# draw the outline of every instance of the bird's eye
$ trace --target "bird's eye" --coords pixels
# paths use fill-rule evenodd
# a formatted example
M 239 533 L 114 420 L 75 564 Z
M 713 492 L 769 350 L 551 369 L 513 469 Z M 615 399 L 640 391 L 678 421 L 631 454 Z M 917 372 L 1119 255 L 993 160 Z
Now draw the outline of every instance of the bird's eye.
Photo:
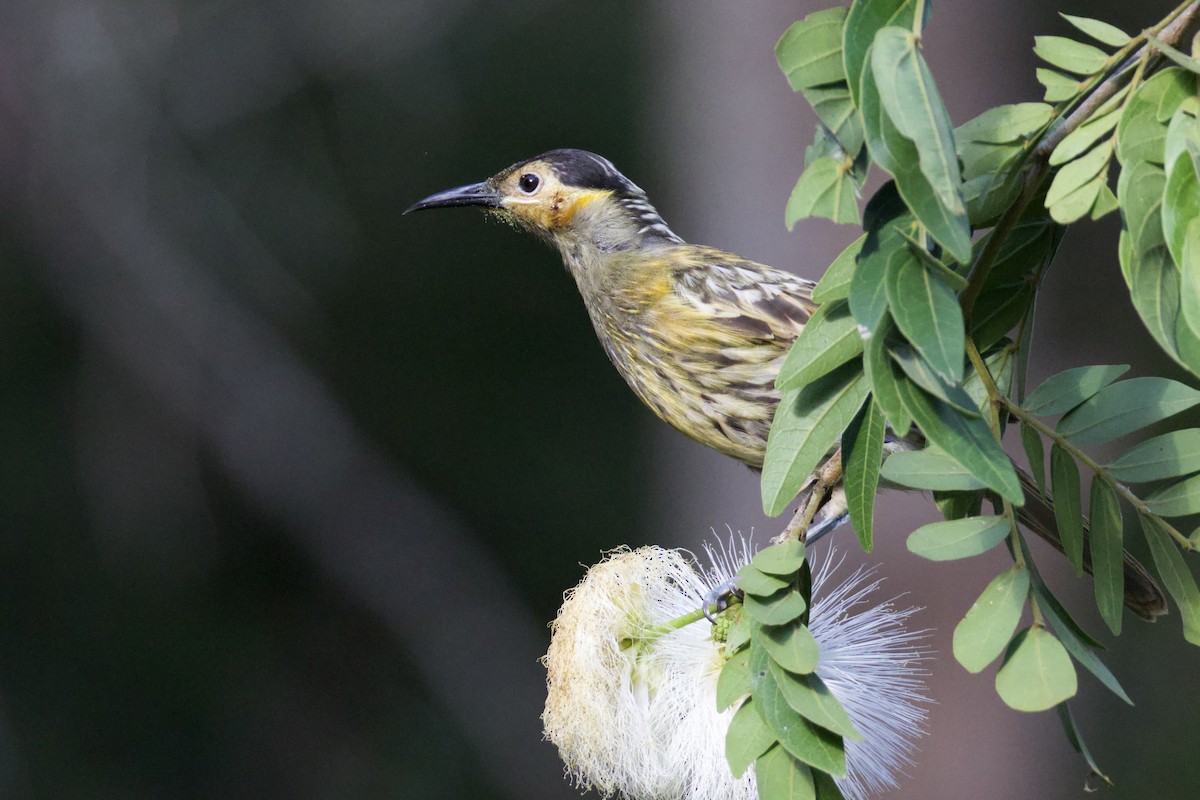
M 521 191 L 530 195 L 536 192 L 540 185 L 540 179 L 538 175 L 531 173 L 526 173 L 519 178 L 518 185 Z

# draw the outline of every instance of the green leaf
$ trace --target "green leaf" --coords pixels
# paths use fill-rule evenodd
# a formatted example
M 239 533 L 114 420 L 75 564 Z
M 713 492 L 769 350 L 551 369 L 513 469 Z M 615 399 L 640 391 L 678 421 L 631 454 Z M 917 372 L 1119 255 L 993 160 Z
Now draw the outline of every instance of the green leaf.
M 928 440 L 957 461 L 994 491 L 1019 506 L 1024 502 L 1019 480 L 1011 462 L 982 419 L 967 418 L 925 393 L 905 380 L 896 385 L 904 404 Z
M 804 327 L 800 335 L 789 351 L 776 379 L 776 387 L 783 391 L 800 388 L 856 357 L 863 351 L 863 342 L 846 300 L 834 302 L 820 306 Z
M 1184 242 L 1187 237 L 1189 228 L 1200 216 L 1200 184 L 1198 180 L 1194 160 L 1189 157 L 1181 157 L 1176 159 L 1173 166 L 1169 167 L 1168 179 L 1165 188 L 1161 213 L 1164 236 L 1167 246 L 1176 265 L 1184 268 Z
M 956 659 L 969 672 L 978 673 L 1001 654 L 1012 637 L 1020 620 L 1029 590 L 1029 572 L 1021 566 L 1015 566 L 994 578 L 956 627 L 953 636 L 953 651 Z
M 931 523 L 918 528 L 908 537 L 907 546 L 910 551 L 925 558 L 936 561 L 953 560 L 983 554 L 1007 538 L 1010 528 L 1010 522 L 1002 517 L 984 516 L 957 520 Z
M 779 66 L 795 92 L 811 87 L 844 81 L 846 77 L 842 62 L 842 35 L 847 9 L 840 7 L 834 7 L 812 13 L 791 25 L 775 46 L 775 53 Z
M 861 0 L 852 4 L 845 23 L 843 43 L 843 57 L 847 79 L 855 104 L 860 106 L 859 89 L 862 73 L 870 71 L 869 52 L 877 31 L 883 27 L 897 26 L 911 31 L 915 16 L 915 3 L 911 0 Z M 931 4 L 926 3 L 922 29 L 928 21 L 931 10 Z
M 1064 37 L 1056 36 L 1036 36 L 1034 52 L 1046 62 L 1067 72 L 1087 76 L 1095 74 L 1106 67 L 1108 59 L 1107 54 L 1099 48 Z
M 952 212 L 941 199 L 922 170 L 917 146 L 898 130 L 886 110 L 872 70 L 864 72 L 862 81 L 861 106 L 865 135 L 872 160 L 895 177 L 895 186 L 904 201 L 933 238 L 938 241 L 953 258 L 961 263 L 969 263 L 971 259 L 971 233 L 964 206 L 959 204 L 960 212 Z M 961 194 L 961 177 L 957 189 Z
M 804 675 L 791 675 L 772 663 L 772 673 L 785 699 L 793 710 L 814 724 L 851 740 L 861 741 L 865 738 L 855 727 L 851 719 L 838 700 L 816 674 Z
M 755 554 L 750 563 L 757 569 L 769 575 L 791 577 L 803 567 L 805 562 L 805 547 L 803 542 L 795 539 L 789 540 L 771 545 L 760 550 Z
M 796 713 L 787 702 L 768 665 L 766 673 L 759 678 L 752 696 L 763 719 L 784 749 L 793 756 L 815 768 L 839 776 L 847 774 L 842 737 L 810 723 Z
M 1022 406 L 1029 413 L 1039 416 L 1046 416 L 1065 413 L 1096 394 L 1129 370 L 1129 365 L 1093 365 L 1069 369 L 1048 378 L 1029 394 Z
M 1179 267 L 1181 271 L 1180 280 L 1180 298 L 1181 314 L 1176 323 L 1176 340 L 1182 358 L 1194 366 L 1200 363 L 1196 350 L 1187 347 L 1200 335 L 1200 219 L 1193 219 L 1186 228 Z
M 799 220 L 811 217 L 822 217 L 837 223 L 860 223 L 857 201 L 857 187 L 853 177 L 851 160 L 831 157 L 821 157 L 805 168 L 792 191 L 785 208 L 785 224 L 790 231 Z
M 1094 675 L 1104 686 L 1129 705 L 1133 705 L 1133 702 L 1112 673 L 1095 654 L 1094 649 L 1103 649 L 1101 645 L 1088 635 L 1066 611 L 1040 580 L 1035 580 L 1035 590 L 1044 616 L 1065 648 L 1076 661 Z
M 792 588 L 787 588 L 772 595 L 763 597 L 747 594 L 743 600 L 744 611 L 755 621 L 763 625 L 783 625 L 799 618 L 808 608 L 804 598 Z M 752 642 L 754 637 L 752 628 Z
M 1094 649 L 1104 649 L 1102 645 L 1079 626 L 1040 578 L 1024 538 L 1019 536 L 1018 540 L 1029 571 L 1032 585 L 1043 614 L 1064 646 L 1075 660 L 1087 669 L 1111 691 L 1128 704 L 1133 705 L 1132 701 L 1111 672 L 1094 653 Z
M 1131 37 L 1120 29 L 1108 23 L 1089 18 L 1069 15 L 1064 13 L 1059 13 L 1063 18 L 1078 29 L 1095 40 L 1112 47 L 1120 48 L 1127 44 Z
M 1179 413 L 1200 403 L 1200 392 L 1179 382 L 1164 378 L 1143 377 L 1126 380 L 1107 387 L 1063 417 L 1057 425 L 1057 432 L 1077 444 L 1089 444 L 1109 441 Z
M 1020 429 L 1022 444 L 1029 462 L 1031 471 L 1037 486 L 1042 493 L 1046 494 L 1045 465 L 1045 459 L 1044 446 L 1039 432 L 1025 424 L 1021 424 Z
M 967 417 L 976 418 L 980 417 L 980 404 L 973 395 L 966 390 L 966 383 L 949 383 L 936 372 L 929 363 L 922 358 L 908 342 L 899 342 L 893 346 L 889 344 L 888 351 L 892 358 L 913 383 Z
M 1106 168 L 1114 150 L 1114 144 L 1111 139 L 1097 146 L 1085 155 L 1060 168 L 1056 174 L 1046 195 L 1045 204 L 1054 219 L 1061 224 L 1067 224 L 1089 213 L 1106 178 Z
M 876 33 L 871 57 L 872 69 L 882 102 L 890 119 L 900 133 L 915 144 L 918 153 L 920 168 L 939 200 L 952 215 L 966 215 L 961 192 L 962 180 L 956 157 L 952 125 L 931 73 L 920 51 L 920 38 L 909 29 L 890 26 L 881 29 Z
M 953 291 L 911 254 L 889 261 L 885 282 L 891 313 L 899 329 L 946 382 L 955 385 L 962 380 L 965 332 L 961 309 Z
M 1165 517 L 1185 516 L 1191 514 L 1200 513 L 1200 476 L 1193 476 L 1160 488 L 1145 497 L 1144 501 L 1151 511 Z
M 810 768 L 787 752 L 781 745 L 770 749 L 755 761 L 756 780 L 759 800 L 816 800 L 817 794 L 813 774 Z
M 998 106 L 990 109 L 955 129 L 955 139 L 961 147 L 964 143 L 972 142 L 997 145 L 1004 144 L 1022 144 L 1048 123 L 1054 117 L 1054 107 L 1045 103 L 1028 102 Z
M 1076 158 L 1087 151 L 1097 141 L 1115 128 L 1120 119 L 1120 114 L 1118 110 L 1113 110 L 1106 114 L 1093 117 L 1066 136 L 1056 147 L 1050 156 L 1049 163 L 1053 166 L 1064 164 Z
M 953 459 L 944 453 L 936 450 L 927 449 L 919 451 L 900 451 L 889 456 L 882 468 L 881 477 L 891 483 L 922 489 L 952 491 L 967 491 L 985 488 L 984 484 Z
M 894 430 L 907 432 L 912 424 L 912 416 L 904 401 L 901 385 L 908 382 L 902 373 L 900 368 L 889 354 L 886 343 L 886 338 L 893 324 L 888 317 L 886 325 L 881 325 L 879 330 L 869 338 L 865 344 L 863 363 L 875 400 Z
M 1045 711 L 1073 696 L 1077 693 L 1077 677 L 1069 655 L 1062 645 L 1052 634 L 1041 627 L 1031 627 L 1019 634 L 1014 640 L 996 677 L 996 689 L 1003 701 L 1016 711 Z
M 837 256 L 827 269 L 812 291 L 812 300 L 819 304 L 826 304 L 833 301 L 848 298 L 851 281 L 854 273 L 858 256 L 866 239 L 865 234 L 857 239 Z
M 1108 485 L 1098 478 L 1092 481 L 1090 518 L 1091 526 L 1090 542 L 1094 580 L 1094 588 L 1098 608 L 1102 617 L 1114 635 L 1119 635 L 1121 630 L 1124 592 L 1123 529 L 1122 515 L 1116 495 Z
M 872 400 L 866 403 L 842 436 L 843 468 L 843 481 L 851 522 L 864 552 L 871 552 L 873 545 L 873 522 L 875 498 L 878 488 L 886 425 L 884 417 L 876 402 Z
M 716 703 L 717 711 L 724 711 L 750 692 L 751 688 L 749 673 L 749 653 L 748 649 L 736 654 L 726 661 L 719 674 L 716 689 Z
M 1169 68 L 1156 73 L 1138 88 L 1128 100 L 1117 129 L 1117 156 L 1124 165 L 1140 161 L 1163 165 L 1166 128 L 1162 121 L 1170 118 L 1185 98 L 1195 94 L 1195 76 L 1179 68 Z
M 1045 87 L 1044 100 L 1050 103 L 1054 103 L 1072 99 L 1082 88 L 1081 82 L 1048 68 L 1036 68 L 1036 79 Z
M 1179 607 L 1182 619 L 1185 639 L 1192 644 L 1200 645 L 1200 590 L 1182 555 L 1168 534 L 1151 518 L 1142 515 L 1141 523 L 1157 569 L 1168 591 Z
M 1154 437 L 1128 450 L 1106 467 L 1111 475 L 1118 480 L 1129 483 L 1138 483 L 1172 478 L 1200 471 L 1200 428 L 1190 428 L 1171 432 Z
M 1065 555 L 1074 568 L 1077 575 L 1083 575 L 1083 547 L 1084 541 L 1079 472 L 1074 458 L 1065 450 L 1055 444 L 1051 447 L 1051 470 L 1053 493 L 1053 508 L 1059 534 Z
M 757 710 L 753 699 L 749 699 L 738 708 L 730 722 L 725 741 L 725 755 L 734 776 L 741 777 L 752 763 L 766 752 L 775 742 L 775 737 Z
M 752 564 L 747 564 L 738 571 L 736 578 L 737 587 L 745 593 L 761 597 L 771 596 L 780 591 L 790 586 L 790 581 L 783 578 L 767 574 L 758 569 Z
M 885 280 L 886 265 L 892 251 L 880 252 L 879 247 L 879 240 L 869 231 L 867 235 L 867 242 L 851 282 L 848 301 L 851 312 L 855 320 L 862 329 L 871 334 L 877 331 L 887 311 L 887 300 Z M 894 234 L 885 238 L 899 241 Z
M 773 661 L 790 672 L 801 674 L 811 673 L 816 667 L 820 650 L 807 626 L 797 623 L 785 625 L 764 627 L 760 630 L 761 642 Z
M 848 364 L 802 388 L 785 393 L 776 412 L 768 438 L 768 445 L 761 481 L 763 507 L 767 514 L 774 516 L 782 512 L 797 493 L 849 424 L 865 400 L 869 390 L 860 365 Z

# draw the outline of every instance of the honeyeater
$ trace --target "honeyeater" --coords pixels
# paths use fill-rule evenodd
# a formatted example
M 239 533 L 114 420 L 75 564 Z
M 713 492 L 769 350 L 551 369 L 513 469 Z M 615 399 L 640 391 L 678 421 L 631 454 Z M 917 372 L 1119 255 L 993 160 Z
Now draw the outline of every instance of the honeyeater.
M 781 396 L 774 383 L 788 350 L 816 308 L 812 300 L 813 283 L 786 272 L 714 248 L 686 243 L 668 227 L 641 189 L 601 156 L 577 149 L 557 149 L 517 163 L 482 182 L 443 191 L 419 201 L 404 212 L 460 206 L 478 206 L 554 245 L 574 279 L 601 345 L 628 385 L 658 416 L 689 437 L 759 470 L 763 465 L 769 430 Z M 1125 554 L 1125 603 L 1140 616 L 1149 620 L 1167 611 L 1163 594 L 1141 565 Z M 1062 550 L 1052 510 L 1035 488 L 1020 511 L 1022 522 Z M 844 492 L 836 486 L 809 530 L 809 541 L 847 518 Z M 891 449 L 921 446 L 916 431 L 889 435 Z

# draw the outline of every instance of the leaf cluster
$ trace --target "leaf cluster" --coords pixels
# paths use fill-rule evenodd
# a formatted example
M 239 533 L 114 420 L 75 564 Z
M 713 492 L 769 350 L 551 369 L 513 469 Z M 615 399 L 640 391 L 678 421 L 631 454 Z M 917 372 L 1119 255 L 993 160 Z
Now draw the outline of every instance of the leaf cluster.
M 737 575 L 736 581 L 744 600 L 723 613 L 735 615 L 725 646 L 727 660 L 717 680 L 718 711 L 737 706 L 726 737 L 726 757 L 735 775 L 741 776 L 753 763 L 760 797 L 764 800 L 840 800 L 842 796 L 832 778 L 846 776 L 845 739 L 862 740 L 845 710 L 816 674 L 820 651 L 808 627 L 808 612 L 811 601 L 811 575 L 802 542 L 793 540 L 762 549 Z
M 1176 519 L 1200 512 L 1200 428 L 1172 431 L 1138 442 L 1103 462 L 1084 448 L 1130 436 L 1200 403 L 1200 392 L 1178 381 L 1152 376 L 1119 380 L 1126 367 L 1102 364 L 1066 370 L 1025 395 L 1036 297 L 1068 224 L 1120 211 L 1122 229 L 1118 257 L 1133 305 L 1158 345 L 1189 372 L 1200 377 L 1200 61 L 1172 45 L 1200 13 L 1195 2 L 1185 4 L 1133 37 L 1102 21 L 1063 15 L 1088 42 L 1061 36 L 1037 36 L 1038 77 L 1047 90 L 1042 101 L 998 106 L 955 128 L 921 49 L 931 4 L 917 0 L 856 0 L 849 9 L 821 10 L 791 25 L 775 49 L 782 71 L 818 112 L 818 132 L 788 205 L 787 224 L 809 215 L 861 224 L 864 233 L 837 258 L 812 293 L 820 307 L 795 344 L 777 378 L 783 397 L 772 427 L 761 483 L 764 509 L 781 514 L 829 454 L 840 448 L 850 518 L 865 550 L 872 547 L 875 492 L 883 484 L 931 491 L 947 519 L 911 533 L 910 551 L 944 562 L 1007 546 L 1013 563 L 990 582 L 954 631 L 954 656 L 971 673 L 999 660 L 995 690 L 1014 710 L 1058 709 L 1068 737 L 1098 773 L 1064 703 L 1077 692 L 1077 664 L 1127 702 L 1128 696 L 1096 655 L 1100 645 L 1075 622 L 1041 579 L 1018 523 L 1055 540 L 1077 572 L 1093 572 L 1097 607 L 1108 629 L 1119 635 L 1128 583 L 1145 575 L 1124 549 L 1124 524 L 1131 508 L 1151 551 L 1157 574 L 1180 610 L 1186 640 L 1200 645 L 1200 592 L 1183 555 L 1200 547 L 1200 533 L 1185 536 Z M 1015 421 L 1034 475 L 1018 471 L 1000 443 Z M 890 177 L 858 214 L 857 195 L 870 168 Z M 763 598 L 750 592 L 745 608 L 763 610 Z M 1086 505 L 1080 487 L 1091 479 Z

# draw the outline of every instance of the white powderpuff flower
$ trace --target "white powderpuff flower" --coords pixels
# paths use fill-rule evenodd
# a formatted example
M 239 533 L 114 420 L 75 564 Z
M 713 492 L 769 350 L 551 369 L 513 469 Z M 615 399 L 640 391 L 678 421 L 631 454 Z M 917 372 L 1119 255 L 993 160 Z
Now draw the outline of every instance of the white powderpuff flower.
M 752 800 L 757 796 L 752 768 L 741 778 L 734 778 L 724 756 L 724 740 L 733 711 L 716 711 L 716 681 L 724 661 L 723 645 L 714 641 L 707 620 L 679 624 L 697 616 L 706 592 L 729 579 L 751 556 L 744 540 L 717 553 L 708 548 L 713 568 L 701 569 L 686 551 L 649 547 L 613 551 L 564 597 L 546 657 L 548 695 L 543 717 L 546 737 L 557 746 L 569 776 L 580 787 L 639 800 Z M 835 566 L 828 557 L 814 573 L 810 628 L 820 649 L 817 673 L 844 707 L 865 740 L 845 742 L 848 775 L 836 781 L 848 800 L 859 800 L 895 785 L 896 775 L 911 763 L 910 755 L 925 719 L 921 664 L 927 657 L 919 642 L 925 633 L 908 633 L 903 625 L 915 609 L 898 610 L 890 603 L 860 609 L 880 583 L 861 568 L 841 585 L 825 590 Z

